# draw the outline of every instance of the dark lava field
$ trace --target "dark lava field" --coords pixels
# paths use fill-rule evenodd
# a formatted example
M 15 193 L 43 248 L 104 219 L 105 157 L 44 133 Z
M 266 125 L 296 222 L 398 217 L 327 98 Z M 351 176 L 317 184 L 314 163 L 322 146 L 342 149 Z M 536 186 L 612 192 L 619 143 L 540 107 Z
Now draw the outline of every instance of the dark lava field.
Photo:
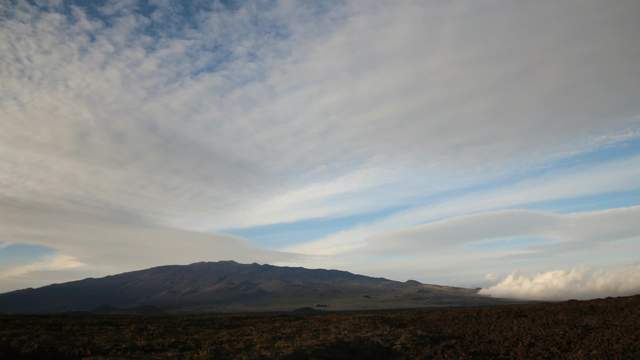
M 284 313 L 157 315 L 108 315 L 86 314 L 46 315 L 0 315 L 0 359 L 7 359 L 640 359 L 640 296 L 543 304 L 507 305 L 488 307 L 346 312 L 320 312 L 313 310 Z

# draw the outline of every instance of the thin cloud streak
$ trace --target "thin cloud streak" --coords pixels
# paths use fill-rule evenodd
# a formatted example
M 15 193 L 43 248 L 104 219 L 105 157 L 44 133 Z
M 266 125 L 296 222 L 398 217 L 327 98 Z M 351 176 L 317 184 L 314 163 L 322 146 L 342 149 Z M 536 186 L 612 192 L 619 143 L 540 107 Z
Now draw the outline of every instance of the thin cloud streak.
M 384 232 L 363 238 L 359 243 L 350 242 L 342 249 L 338 246 L 322 247 L 316 253 L 313 248 L 305 252 L 309 258 L 298 260 L 314 265 L 328 262 L 335 266 L 378 275 L 394 276 L 398 279 L 416 278 L 423 281 L 471 286 L 476 286 L 485 282 L 480 275 L 490 272 L 502 274 L 511 272 L 515 266 L 530 271 L 543 271 L 553 264 L 559 263 L 565 266 L 577 266 L 586 262 L 610 266 L 621 261 L 632 261 L 636 258 L 637 242 L 640 237 L 640 228 L 637 220 L 640 216 L 640 206 L 579 213 L 563 214 L 517 209 L 485 212 L 472 215 L 462 216 L 397 230 Z M 326 249 L 337 249 L 342 252 L 325 253 Z
M 486 212 L 512 208 L 519 209 L 525 208 L 529 204 L 555 200 L 569 200 L 583 196 L 639 189 L 637 180 L 640 176 L 640 157 L 636 156 L 602 164 L 583 167 L 567 172 L 559 171 L 546 176 L 526 180 L 494 189 L 446 199 L 432 204 L 413 208 L 388 217 L 380 221 L 345 230 L 322 239 L 289 247 L 289 251 L 320 255 L 333 255 L 345 252 L 356 251 L 367 244 L 367 239 L 389 232 L 393 234 L 394 230 L 410 229 L 418 224 L 434 222 L 440 220 L 459 217 L 471 214 L 481 214 Z

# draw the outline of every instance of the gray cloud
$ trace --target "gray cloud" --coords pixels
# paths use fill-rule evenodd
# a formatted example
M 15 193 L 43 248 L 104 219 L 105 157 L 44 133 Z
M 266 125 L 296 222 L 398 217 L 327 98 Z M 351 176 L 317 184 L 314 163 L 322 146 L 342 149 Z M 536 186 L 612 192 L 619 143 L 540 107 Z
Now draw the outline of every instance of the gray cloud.
M 46 246 L 57 250 L 58 254 L 42 259 L 38 262 L 0 271 L 0 283 L 18 279 L 28 283 L 42 283 L 42 272 L 60 272 L 60 279 L 69 280 L 68 276 L 79 277 L 80 271 L 85 275 L 101 275 L 167 264 L 185 264 L 199 261 L 232 260 L 247 262 L 277 263 L 284 260 L 293 261 L 300 256 L 281 252 L 264 250 L 256 248 L 244 240 L 230 236 L 218 235 L 189 231 L 132 221 L 128 221 L 102 214 L 81 213 L 58 207 L 53 208 L 40 204 L 26 204 L 14 202 L 9 205 L 6 201 L 0 204 L 0 237 L 12 240 L 18 238 L 21 242 Z

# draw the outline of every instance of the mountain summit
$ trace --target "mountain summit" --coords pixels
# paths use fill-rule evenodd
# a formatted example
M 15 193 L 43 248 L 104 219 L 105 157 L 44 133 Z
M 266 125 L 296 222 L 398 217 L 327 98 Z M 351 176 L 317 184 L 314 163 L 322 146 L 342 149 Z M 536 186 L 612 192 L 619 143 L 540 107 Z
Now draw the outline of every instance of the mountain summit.
M 49 313 L 79 311 L 98 311 L 105 308 L 116 309 L 156 308 L 172 312 L 197 311 L 235 312 L 248 311 L 286 311 L 301 308 L 341 310 L 426 307 L 435 306 L 484 305 L 499 303 L 504 301 L 478 295 L 477 290 L 424 284 L 414 280 L 401 282 L 359 275 L 344 271 L 252 264 L 242 264 L 232 261 L 221 261 L 157 267 L 98 278 L 89 278 L 82 280 L 50 285 L 35 289 L 26 289 L 0 294 L 0 313 Z

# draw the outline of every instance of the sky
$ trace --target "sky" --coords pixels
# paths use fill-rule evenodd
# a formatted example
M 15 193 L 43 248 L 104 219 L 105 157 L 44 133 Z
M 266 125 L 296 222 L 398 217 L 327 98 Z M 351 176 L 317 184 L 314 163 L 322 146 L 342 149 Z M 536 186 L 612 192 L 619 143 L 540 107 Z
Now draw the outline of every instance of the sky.
M 483 288 L 483 294 L 537 299 L 587 298 L 640 293 L 640 21 L 640 2 L 634 0 L 492 1 L 383 1 L 371 0 L 169 1 L 165 0 L 27 1 L 0 0 L 0 292 L 162 265 L 222 260 L 337 269 L 400 280 Z

